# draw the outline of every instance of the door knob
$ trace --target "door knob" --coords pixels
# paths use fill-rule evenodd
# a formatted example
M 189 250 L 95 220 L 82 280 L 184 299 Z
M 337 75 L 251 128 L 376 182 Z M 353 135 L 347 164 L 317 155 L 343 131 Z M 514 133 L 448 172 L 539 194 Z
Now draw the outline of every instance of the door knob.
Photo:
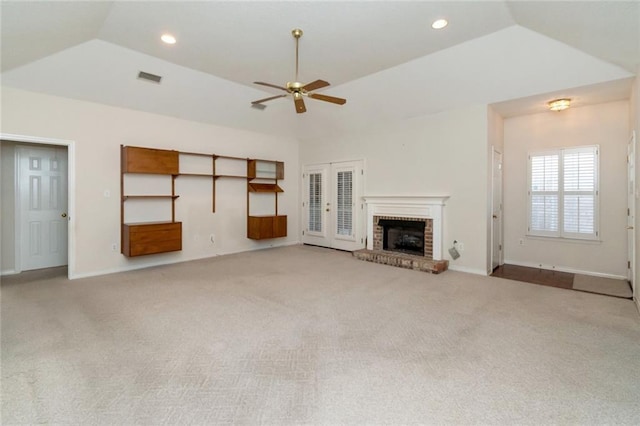
M 325 210 L 328 212 L 331 210 L 328 208 Z
M 633 226 L 629 226 L 628 225 L 627 230 L 632 230 L 635 228 Z
M 493 215 L 493 217 L 492 215 L 493 219 L 497 219 L 498 218 L 497 215 Z
M 66 213 L 62 213 L 61 216 L 62 217 L 64 218 L 68 216 L 67 215 Z

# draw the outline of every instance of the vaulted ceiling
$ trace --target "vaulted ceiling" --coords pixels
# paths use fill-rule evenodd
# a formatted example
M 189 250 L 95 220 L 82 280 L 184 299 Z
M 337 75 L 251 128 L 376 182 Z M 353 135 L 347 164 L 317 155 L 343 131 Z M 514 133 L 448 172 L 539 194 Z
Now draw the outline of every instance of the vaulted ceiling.
M 545 100 L 559 94 L 572 96 L 584 104 L 627 98 L 632 78 L 640 66 L 640 1 L 540 2 L 536 1 L 356 2 L 319 1 L 301 2 L 148 2 L 1 2 L 2 85 L 262 132 L 305 137 L 356 130 L 375 122 L 402 119 L 475 104 L 495 104 L 503 115 L 540 111 Z M 281 93 L 277 90 L 253 85 L 254 80 L 284 85 L 295 78 L 295 43 L 290 30 L 297 27 L 305 30 L 300 42 L 300 81 L 307 82 L 320 78 L 333 84 L 321 93 L 348 98 L 344 107 L 307 99 L 307 114 L 296 114 L 290 98 L 273 100 L 263 112 L 249 107 L 250 101 Z M 163 76 L 159 86 L 136 79 L 139 70 Z M 159 35 L 169 32 L 179 40 L 174 46 L 161 43 Z M 442 30 L 431 29 L 432 21 L 445 17 L 450 24 Z

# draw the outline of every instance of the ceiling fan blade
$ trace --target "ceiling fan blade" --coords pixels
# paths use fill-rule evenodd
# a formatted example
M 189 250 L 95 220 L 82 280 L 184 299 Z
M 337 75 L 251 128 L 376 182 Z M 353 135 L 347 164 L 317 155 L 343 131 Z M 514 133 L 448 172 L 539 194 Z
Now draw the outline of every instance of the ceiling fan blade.
M 302 89 L 308 92 L 316 90 L 330 85 L 330 83 L 322 80 L 316 80 L 303 86 Z
M 297 113 L 302 113 L 306 112 L 306 108 L 303 99 L 302 95 L 300 93 L 296 92 L 295 94 L 294 92 L 294 102 L 295 108 Z
M 308 96 L 314 99 L 320 100 L 337 104 L 342 105 L 346 103 L 346 99 L 329 96 L 320 94 L 308 94 Z
M 256 84 L 270 87 L 286 91 L 288 92 L 288 89 L 284 87 L 268 83 L 262 82 L 254 82 L 254 84 Z
M 284 94 L 283 95 L 279 95 L 262 99 L 256 101 L 252 101 L 251 104 L 258 104 L 269 101 L 275 99 L 285 97 L 288 95 Z

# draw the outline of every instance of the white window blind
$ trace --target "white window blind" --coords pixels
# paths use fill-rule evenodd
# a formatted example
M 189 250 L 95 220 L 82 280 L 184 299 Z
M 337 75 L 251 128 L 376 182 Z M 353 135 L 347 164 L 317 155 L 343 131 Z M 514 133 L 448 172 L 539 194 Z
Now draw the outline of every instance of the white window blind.
M 337 173 L 337 235 L 352 235 L 353 229 L 353 171 L 346 171 Z
M 309 209 L 308 226 L 308 230 L 314 232 L 322 232 L 322 173 L 311 173 L 309 176 L 309 196 L 308 205 Z
M 598 239 L 598 146 L 586 146 L 533 153 L 529 154 L 529 220 L 528 231 L 530 235 L 585 239 Z

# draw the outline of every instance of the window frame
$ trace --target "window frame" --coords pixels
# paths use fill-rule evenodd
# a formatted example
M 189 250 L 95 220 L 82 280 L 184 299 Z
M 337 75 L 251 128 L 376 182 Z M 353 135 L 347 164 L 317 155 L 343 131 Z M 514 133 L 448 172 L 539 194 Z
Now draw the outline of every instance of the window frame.
M 567 147 L 528 152 L 527 163 L 527 236 L 538 237 L 547 237 L 555 239 L 586 240 L 587 241 L 599 241 L 600 235 L 599 229 L 600 191 L 600 149 L 599 145 L 586 145 L 580 146 Z M 564 184 L 565 171 L 564 167 L 565 155 L 579 152 L 593 152 L 595 154 L 594 175 L 594 189 L 591 191 L 573 191 L 565 190 Z M 594 199 L 593 222 L 593 233 L 570 232 L 565 230 L 564 209 L 565 211 L 565 196 L 580 195 L 593 195 Z M 545 230 L 532 230 L 532 202 L 534 193 L 547 193 L 553 196 L 553 192 L 557 193 L 558 213 L 558 227 L 557 231 Z M 532 186 L 532 157 L 546 156 L 555 154 L 558 158 L 558 174 L 557 178 L 558 186 L 557 191 L 533 191 Z

